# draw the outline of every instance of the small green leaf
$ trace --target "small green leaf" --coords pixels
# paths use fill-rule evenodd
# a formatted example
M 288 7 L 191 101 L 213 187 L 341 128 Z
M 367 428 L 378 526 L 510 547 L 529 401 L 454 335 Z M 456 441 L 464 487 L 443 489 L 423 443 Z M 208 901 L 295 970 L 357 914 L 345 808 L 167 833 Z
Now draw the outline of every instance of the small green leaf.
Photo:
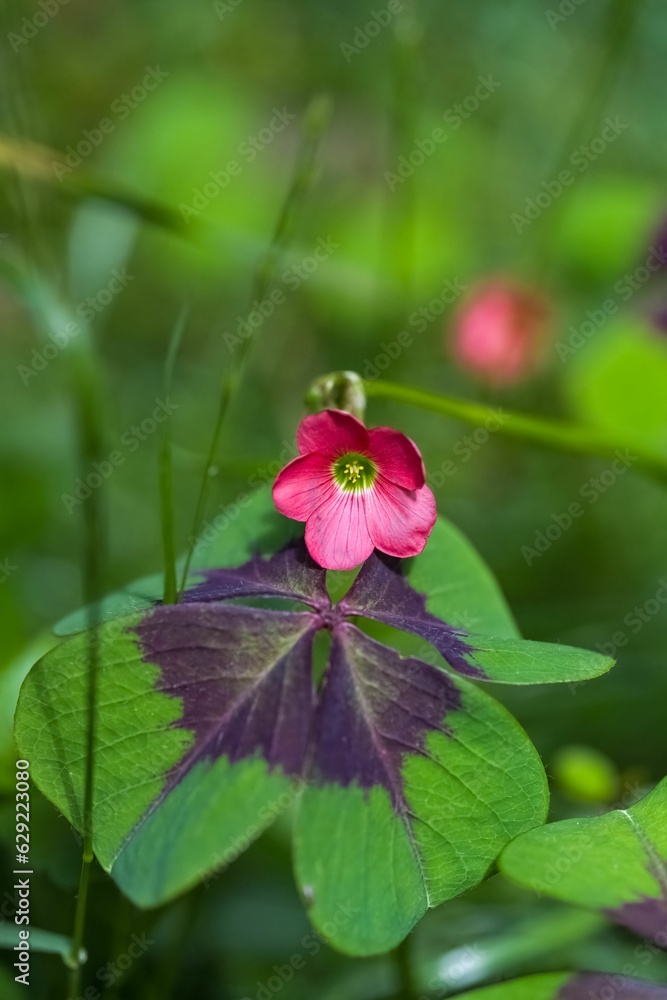
M 569 367 L 569 394 L 577 415 L 587 422 L 603 428 L 620 441 L 635 445 L 644 452 L 648 449 L 664 456 L 667 452 L 667 398 L 665 392 L 667 381 L 667 342 L 638 319 L 617 323 L 594 334 L 590 343 L 582 347 L 575 357 L 566 358 Z
M 607 996 L 612 1000 L 667 1000 L 667 988 L 647 981 L 642 981 L 611 973 L 557 973 L 530 976 L 466 993 L 465 1000 L 597 1000 Z
M 595 678 L 608 671 L 614 665 L 614 660 L 599 653 L 558 644 L 522 640 L 489 638 L 473 635 L 466 638 L 473 650 L 469 661 L 483 670 L 486 675 L 486 679 L 503 683 L 522 684 L 534 684 L 578 681 Z
M 667 948 L 667 778 L 648 795 L 628 810 L 616 810 L 599 817 L 567 820 L 531 831 L 512 842 L 501 855 L 499 866 L 504 874 L 523 886 L 568 902 L 600 910 L 611 919 L 652 940 L 661 947 Z

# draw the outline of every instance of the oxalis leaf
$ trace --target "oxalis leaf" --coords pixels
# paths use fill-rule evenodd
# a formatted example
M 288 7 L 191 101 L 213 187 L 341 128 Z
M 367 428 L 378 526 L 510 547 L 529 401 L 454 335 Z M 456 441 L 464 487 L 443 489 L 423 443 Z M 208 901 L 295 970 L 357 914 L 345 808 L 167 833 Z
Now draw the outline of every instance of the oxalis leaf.
M 667 988 L 654 983 L 633 979 L 613 973 L 556 973 L 530 976 L 466 993 L 465 1000 L 601 1000 L 608 997 L 612 1000 L 667 1000 Z
M 508 638 L 482 640 L 426 611 L 426 597 L 410 588 L 399 562 L 375 555 L 368 560 L 346 598 L 335 607 L 328 596 L 325 572 L 309 558 L 302 543 L 293 543 L 267 560 L 258 555 L 238 567 L 201 570 L 180 605 L 151 607 L 107 622 L 99 628 L 101 659 L 95 775 L 94 825 L 96 855 L 124 892 L 142 907 L 161 904 L 230 862 L 283 811 L 296 802 L 294 845 L 296 874 L 315 926 L 335 947 L 359 955 L 383 952 L 400 942 L 425 911 L 476 884 L 491 871 L 500 849 L 516 836 L 544 822 L 547 806 L 546 779 L 538 756 L 520 725 L 498 704 L 464 677 L 559 679 L 588 676 L 610 665 L 602 656 Z M 78 634 L 47 654 L 31 671 L 20 694 L 15 733 L 20 751 L 31 760 L 34 779 L 74 825 L 81 826 L 86 728 L 86 639 Z M 370 616 L 418 634 L 438 648 L 446 667 L 405 656 L 365 635 L 350 619 Z M 313 636 L 324 628 L 332 634 L 329 662 L 320 690 L 314 688 L 311 658 Z M 300 612 L 241 607 L 227 599 L 283 598 L 308 608 Z
M 500 865 L 502 872 L 521 885 L 568 902 L 600 910 L 611 919 L 663 948 L 667 948 L 667 777 L 649 795 L 627 810 L 616 810 L 598 817 L 562 821 L 524 835 L 508 846 L 501 856 Z

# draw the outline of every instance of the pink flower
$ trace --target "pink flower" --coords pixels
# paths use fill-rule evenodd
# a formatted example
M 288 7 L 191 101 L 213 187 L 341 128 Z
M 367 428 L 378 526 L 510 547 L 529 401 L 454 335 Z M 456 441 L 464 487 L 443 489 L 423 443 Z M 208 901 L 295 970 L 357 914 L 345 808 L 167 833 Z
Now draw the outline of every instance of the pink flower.
M 425 483 L 424 465 L 416 445 L 404 435 L 390 428 L 381 427 L 368 430 L 359 419 L 342 410 L 326 410 L 303 419 L 297 433 L 297 444 L 300 454 L 279 473 L 273 488 L 273 499 L 278 510 L 289 518 L 306 522 L 305 541 L 312 558 L 323 568 L 341 570 L 351 569 L 366 560 L 375 548 L 387 554 L 403 558 L 422 552 L 436 519 L 435 498 Z
M 546 300 L 536 292 L 518 287 L 502 279 L 494 279 L 478 286 L 463 304 L 455 323 L 452 350 L 455 359 L 461 367 L 495 385 L 510 385 L 518 382 L 535 372 L 542 362 L 550 325 L 550 311 Z

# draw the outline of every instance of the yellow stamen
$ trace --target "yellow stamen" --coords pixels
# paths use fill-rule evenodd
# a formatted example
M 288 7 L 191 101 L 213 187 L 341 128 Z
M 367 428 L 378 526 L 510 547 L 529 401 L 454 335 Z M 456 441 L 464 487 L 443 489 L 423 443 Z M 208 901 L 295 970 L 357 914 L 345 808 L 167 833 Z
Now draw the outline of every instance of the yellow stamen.
M 346 464 L 344 468 L 344 472 L 350 482 L 355 483 L 359 480 L 364 472 L 364 467 L 355 461 L 354 462 Z

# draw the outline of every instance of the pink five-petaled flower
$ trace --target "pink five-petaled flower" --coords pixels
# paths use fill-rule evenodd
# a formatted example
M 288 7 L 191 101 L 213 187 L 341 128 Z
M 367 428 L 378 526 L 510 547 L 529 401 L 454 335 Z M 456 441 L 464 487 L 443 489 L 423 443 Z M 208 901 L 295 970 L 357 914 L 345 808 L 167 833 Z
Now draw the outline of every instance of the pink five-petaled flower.
M 279 472 L 273 488 L 273 498 L 278 511 L 292 519 L 306 522 L 305 541 L 311 556 L 323 568 L 335 570 L 351 569 L 366 560 L 375 548 L 387 554 L 403 558 L 422 552 L 436 519 L 435 498 L 425 482 L 424 466 L 416 445 L 401 433 L 386 427 L 367 429 L 361 421 L 345 411 L 326 410 L 304 418 L 297 432 L 297 444 L 300 455 Z

